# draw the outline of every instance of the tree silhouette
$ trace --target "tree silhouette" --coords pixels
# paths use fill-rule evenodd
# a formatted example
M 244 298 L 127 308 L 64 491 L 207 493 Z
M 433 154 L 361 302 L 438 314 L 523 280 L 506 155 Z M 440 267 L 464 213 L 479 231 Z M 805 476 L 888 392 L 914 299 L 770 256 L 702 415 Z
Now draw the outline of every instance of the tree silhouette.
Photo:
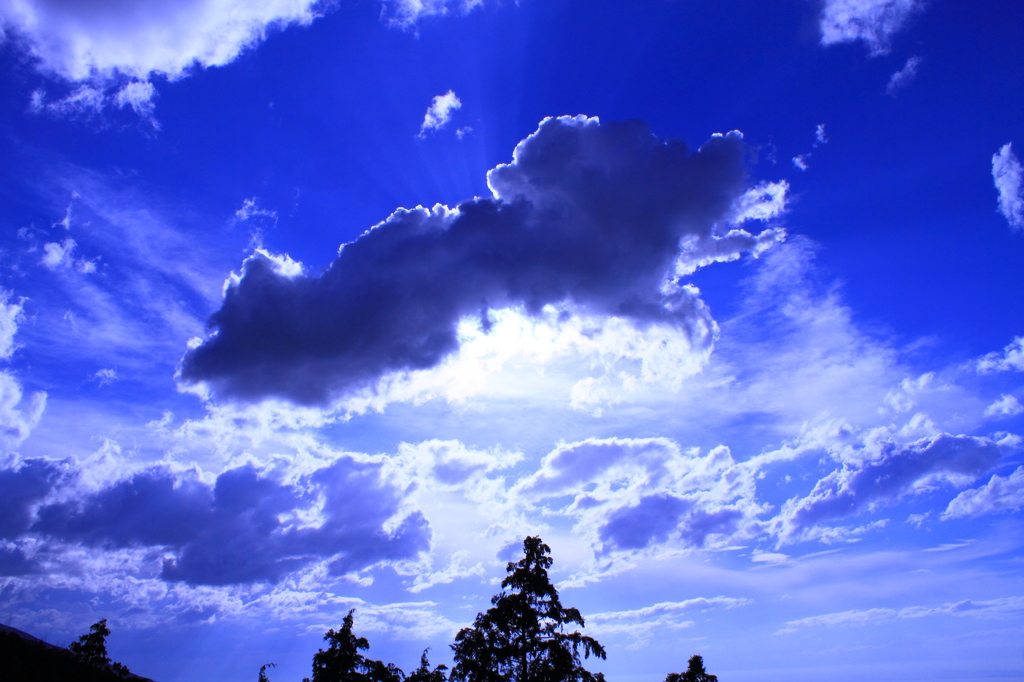
M 687 672 L 681 673 L 670 673 L 666 678 L 665 682 L 717 682 L 717 676 L 713 675 L 707 673 L 704 667 L 702 656 L 698 655 L 694 655 L 689 659 Z
M 269 667 L 276 667 L 275 663 L 271 662 L 260 667 L 259 673 L 258 682 L 271 682 L 266 674 L 266 669 Z
M 369 649 L 368 641 L 362 637 L 355 637 L 352 631 L 354 610 L 350 610 L 344 619 L 342 628 L 338 631 L 330 629 L 323 638 L 330 643 L 327 650 L 320 649 L 313 659 L 313 673 L 312 682 L 403 682 L 404 674 L 396 666 L 365 658 L 359 651 Z M 309 682 L 309 678 L 305 678 L 304 682 Z
M 448 682 L 445 673 L 448 667 L 442 664 L 433 669 L 430 668 L 430 664 L 427 656 L 428 648 L 421 655 L 420 666 L 405 678 L 405 682 Z
M 528 537 L 523 541 L 524 557 L 518 562 L 510 562 L 507 566 L 508 574 L 501 584 L 503 590 L 491 599 L 492 608 L 478 614 L 472 627 L 461 629 L 451 647 L 454 652 L 454 667 L 450 677 L 457 682 L 600 682 L 604 675 L 591 673 L 580 664 L 580 648 L 584 658 L 594 655 L 602 659 L 606 657 L 604 648 L 595 640 L 576 631 L 565 632 L 566 626 L 574 623 L 584 627 L 584 619 L 576 608 L 562 608 L 556 588 L 549 581 L 547 570 L 551 565 L 550 548 L 538 537 Z
M 77 642 L 72 642 L 67 649 L 81 662 L 94 668 L 102 670 L 108 670 L 122 677 L 127 677 L 130 673 L 127 667 L 120 663 L 111 661 L 106 650 L 105 640 L 111 633 L 106 624 L 106 619 L 102 619 L 91 626 L 89 634 L 81 636 Z

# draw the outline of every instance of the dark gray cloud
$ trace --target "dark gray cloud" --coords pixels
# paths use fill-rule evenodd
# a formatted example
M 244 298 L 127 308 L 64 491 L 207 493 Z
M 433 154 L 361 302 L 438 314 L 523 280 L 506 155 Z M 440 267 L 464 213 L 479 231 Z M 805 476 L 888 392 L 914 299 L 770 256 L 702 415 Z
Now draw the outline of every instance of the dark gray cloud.
M 606 524 L 600 530 L 600 538 L 606 547 L 625 550 L 640 549 L 676 538 L 686 547 L 703 547 L 709 535 L 716 534 L 728 535 L 734 533 L 744 513 L 733 508 L 703 509 L 691 500 L 667 494 L 657 494 L 644 497 L 634 506 L 621 508 L 611 513 Z
M 666 494 L 646 496 L 635 506 L 618 509 L 612 513 L 600 533 L 601 540 L 622 549 L 641 549 L 653 542 L 664 542 L 670 533 L 675 530 L 682 515 L 690 505 L 685 501 L 674 496 Z
M 10 468 L 0 469 L 0 539 L 13 539 L 19 536 L 29 528 L 33 519 L 34 509 L 53 488 L 68 475 L 68 462 L 57 462 L 41 458 L 26 459 Z
M 548 119 L 516 148 L 512 161 L 487 174 L 494 197 L 469 200 L 451 211 L 445 208 L 401 210 L 341 249 L 338 258 L 321 274 L 297 273 L 266 253 L 253 254 L 227 288 L 222 306 L 209 320 L 213 334 L 183 357 L 179 376 L 186 384 L 206 383 L 219 398 L 246 401 L 277 397 L 303 404 L 323 404 L 345 392 L 371 385 L 388 373 L 431 368 L 458 349 L 457 323 L 466 316 L 478 317 L 487 328 L 487 309 L 520 306 L 533 315 L 549 304 L 563 304 L 581 312 L 626 317 L 638 325 L 665 322 L 699 337 L 695 346 L 712 342 L 706 331 L 713 323 L 694 290 L 677 285 L 673 274 L 681 257 L 690 265 L 730 259 L 780 237 L 771 229 L 757 236 L 726 227 L 746 189 L 746 148 L 739 133 L 714 137 L 694 152 L 681 141 L 657 139 L 642 122 L 603 123 L 578 117 Z
M 970 482 L 994 468 L 1001 458 L 999 445 L 990 439 L 963 435 L 941 434 L 905 445 L 888 442 L 881 442 L 878 453 L 865 462 L 849 464 L 821 479 L 807 497 L 788 501 L 778 519 L 780 535 L 784 537 L 798 536 L 822 523 L 855 514 L 876 504 L 892 502 L 918 488 L 922 488 L 944 481 Z
M 337 574 L 363 569 L 382 561 L 410 558 L 429 547 L 430 526 L 418 511 L 406 517 L 393 532 L 386 531 L 382 525 L 398 511 L 402 493 L 381 480 L 378 466 L 344 458 L 291 484 L 248 465 L 222 472 L 212 487 L 193 474 L 177 474 L 162 468 L 149 469 L 82 498 L 43 507 L 30 531 L 38 535 L 96 547 L 159 547 L 171 550 L 175 557 L 164 564 L 162 578 L 194 584 L 228 584 L 279 581 L 283 576 L 316 560 L 330 559 L 330 570 Z M 315 510 L 316 521 L 301 522 L 297 514 Z

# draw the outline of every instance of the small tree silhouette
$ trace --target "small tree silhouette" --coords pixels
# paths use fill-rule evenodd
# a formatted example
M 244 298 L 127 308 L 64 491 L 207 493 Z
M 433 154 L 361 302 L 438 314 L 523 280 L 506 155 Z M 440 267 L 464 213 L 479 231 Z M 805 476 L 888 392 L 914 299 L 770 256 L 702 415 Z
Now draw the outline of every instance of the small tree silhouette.
M 330 629 L 323 638 L 330 643 L 326 650 L 320 649 L 313 659 L 313 673 L 312 682 L 402 682 L 404 678 L 402 671 L 391 663 L 386 665 L 379 661 L 367 659 L 359 651 L 369 649 L 368 641 L 361 637 L 354 637 L 353 630 L 353 609 L 344 618 L 342 628 L 338 631 Z M 305 678 L 304 682 L 309 682 L 309 678 Z
M 258 682 L 271 682 L 266 674 L 266 669 L 269 667 L 276 667 L 275 663 L 271 662 L 260 667 L 259 673 Z
M 448 667 L 442 664 L 431 670 L 427 654 L 429 648 L 421 653 L 420 666 L 405 678 L 405 682 L 448 682 L 445 673 Z
M 92 667 L 103 670 L 108 670 L 123 678 L 127 677 L 130 673 L 127 667 L 120 663 L 111 661 L 106 650 L 105 640 L 111 633 L 106 624 L 106 619 L 102 619 L 91 626 L 89 634 L 81 636 L 77 642 L 73 642 L 68 646 L 68 650 L 83 663 Z
M 485 613 L 478 614 L 472 627 L 461 630 L 452 646 L 455 664 L 450 678 L 457 682 L 597 682 L 604 679 L 600 672 L 596 677 L 581 665 L 580 648 L 584 658 L 594 655 L 602 659 L 606 657 L 604 648 L 595 640 L 576 631 L 565 632 L 566 625 L 584 626 L 584 619 L 576 608 L 562 608 L 556 588 L 550 582 L 547 571 L 551 565 L 550 548 L 537 537 L 527 537 L 524 541 L 524 559 L 507 564 L 508 574 L 501 584 L 503 591 L 491 598 L 492 607 Z
M 689 659 L 687 672 L 681 673 L 671 673 L 666 677 L 665 682 L 717 682 L 717 676 L 709 674 L 705 670 L 702 656 L 698 655 L 694 655 Z

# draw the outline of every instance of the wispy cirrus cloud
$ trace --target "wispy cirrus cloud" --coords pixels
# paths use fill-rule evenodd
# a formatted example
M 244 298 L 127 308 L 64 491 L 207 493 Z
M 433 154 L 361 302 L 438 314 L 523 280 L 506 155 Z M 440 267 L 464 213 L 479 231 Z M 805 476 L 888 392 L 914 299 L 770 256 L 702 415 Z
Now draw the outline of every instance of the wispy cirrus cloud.
M 886 87 L 887 94 L 894 95 L 907 86 L 916 78 L 918 70 L 923 61 L 922 57 L 916 56 L 911 56 L 906 62 L 902 68 L 891 75 Z
M 878 624 L 900 619 L 910 619 L 934 616 L 969 616 L 983 618 L 993 618 L 1013 616 L 1024 610 L 1024 597 L 1011 596 L 988 600 L 965 600 L 933 607 L 913 606 L 898 609 L 890 608 L 878 608 L 859 610 L 852 610 L 809 617 L 787 622 L 785 626 L 778 634 L 791 633 L 803 628 L 812 628 Z
M 694 625 L 694 621 L 687 619 L 692 614 L 717 609 L 732 609 L 750 604 L 750 599 L 719 596 L 708 598 L 702 597 L 673 602 L 662 602 L 634 610 L 595 613 L 587 616 L 587 625 L 588 631 L 599 636 L 626 636 L 633 641 L 632 647 L 642 646 L 650 641 L 652 635 L 665 633 L 672 630 L 686 629 Z
M 420 21 L 427 18 L 454 14 L 464 14 L 484 5 L 486 0 L 381 0 L 384 7 L 384 15 L 389 22 L 405 28 L 412 28 Z

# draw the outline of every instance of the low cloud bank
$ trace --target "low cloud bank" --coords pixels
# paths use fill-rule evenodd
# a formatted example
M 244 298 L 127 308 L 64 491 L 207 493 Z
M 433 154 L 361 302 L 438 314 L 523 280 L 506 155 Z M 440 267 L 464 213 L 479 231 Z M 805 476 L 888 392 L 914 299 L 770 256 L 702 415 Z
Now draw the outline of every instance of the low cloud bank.
M 161 579 L 199 585 L 276 583 L 286 575 L 318 561 L 326 562 L 328 572 L 337 576 L 357 572 L 382 562 L 409 559 L 429 548 L 431 529 L 421 512 L 399 513 L 403 492 L 382 480 L 380 465 L 344 457 L 289 482 L 249 464 L 223 471 L 211 486 L 193 469 L 176 472 L 162 466 L 151 467 L 92 491 L 78 484 L 78 469 L 69 461 L 27 460 L 0 472 L 0 540 L 14 540 L 28 536 L 43 539 L 54 550 L 54 542 L 104 549 L 149 548 L 157 550 L 162 562 Z M 8 557 L 7 574 L 32 572 L 33 564 L 18 546 L 12 549 L 19 557 Z

